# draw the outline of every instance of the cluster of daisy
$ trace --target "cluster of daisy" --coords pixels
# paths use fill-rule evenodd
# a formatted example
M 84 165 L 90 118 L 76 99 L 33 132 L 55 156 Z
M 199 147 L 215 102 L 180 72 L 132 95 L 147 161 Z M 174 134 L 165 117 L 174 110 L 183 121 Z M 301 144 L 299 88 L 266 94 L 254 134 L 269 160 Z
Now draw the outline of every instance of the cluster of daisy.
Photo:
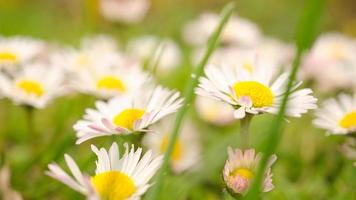
M 77 93 L 95 96 L 99 100 L 95 101 L 95 108 L 86 109 L 83 118 L 75 123 L 73 127 L 77 134 L 77 145 L 97 137 L 115 135 L 124 135 L 136 133 L 146 133 L 142 141 L 148 151 L 143 154 L 143 149 L 125 144 L 125 152 L 120 156 L 118 145 L 114 142 L 108 151 L 92 145 L 93 152 L 97 155 L 96 174 L 92 176 L 84 174 L 69 155 L 65 155 L 65 160 L 73 176 L 68 175 L 55 163 L 49 165 L 48 175 L 62 182 L 91 199 L 138 199 L 150 186 L 149 182 L 162 163 L 162 154 L 166 151 L 170 134 L 173 118 L 167 116 L 173 114 L 181 107 L 183 100 L 178 92 L 158 85 L 151 74 L 143 68 L 144 63 L 151 62 L 147 59 L 159 59 L 155 66 L 160 74 L 166 74 L 172 71 L 180 62 L 180 51 L 176 44 L 168 39 L 161 40 L 152 36 L 143 37 L 129 42 L 126 50 L 120 49 L 115 40 L 107 36 L 100 36 L 83 39 L 79 48 L 67 47 L 63 48 L 34 39 L 22 37 L 3 37 L 0 41 L 0 94 L 17 104 L 35 108 L 43 108 L 57 97 Z M 177 173 L 187 170 L 197 163 L 200 150 L 200 145 L 192 124 L 187 123 L 174 148 L 174 154 L 171 160 L 172 170 Z M 156 56 L 156 48 L 162 51 Z
M 356 39 L 334 32 L 332 33 L 328 33 L 320 36 L 308 54 L 305 55 L 302 66 L 301 77 L 312 82 L 318 89 L 318 91 L 328 94 L 330 93 L 341 92 L 337 97 L 326 99 L 322 104 L 321 108 L 316 111 L 316 119 L 313 121 L 315 126 L 326 130 L 328 135 L 343 135 L 347 136 L 346 141 L 342 146 L 342 151 L 349 159 L 356 160 L 355 154 L 356 150 L 356 141 L 355 137 L 356 129 L 356 71 Z
M 221 37 L 221 44 L 214 53 L 205 69 L 205 76 L 200 78 L 198 87 L 195 91 L 198 96 L 196 103 L 198 114 L 207 121 L 222 126 L 238 120 L 249 120 L 253 116 L 267 113 L 276 114 L 280 107 L 282 98 L 286 91 L 286 87 L 289 77 L 288 69 L 294 53 L 294 47 L 276 39 L 264 36 L 256 24 L 250 21 L 234 15 L 223 29 Z M 254 178 L 262 153 L 256 153 L 253 148 L 249 147 L 245 149 L 228 149 L 228 159 L 225 164 L 223 175 L 227 190 L 234 196 L 241 196 L 245 194 Z M 194 63 L 200 59 L 209 35 L 218 24 L 218 15 L 211 13 L 204 13 L 195 20 L 187 24 L 182 35 L 190 45 L 196 47 L 192 59 Z M 300 89 L 302 82 L 295 82 L 288 100 L 286 116 L 299 117 L 311 109 L 315 109 L 317 99 L 312 96 L 312 90 L 308 88 Z M 277 157 L 273 155 L 270 160 L 265 172 L 262 191 L 267 192 L 273 189 L 271 167 Z
M 35 108 L 43 108 L 58 97 L 75 93 L 80 93 L 96 97 L 95 107 L 86 109 L 82 118 L 73 125 L 77 137 L 76 145 L 91 141 L 95 138 L 142 134 L 142 144 L 148 150 L 125 143 L 122 151 L 117 143 L 113 142 L 109 149 L 101 148 L 91 144 L 91 149 L 97 157 L 95 175 L 90 175 L 82 172 L 72 158 L 67 153 L 64 157 L 71 174 L 66 173 L 57 163 L 50 164 L 46 173 L 84 195 L 89 199 L 139 199 L 151 185 L 150 180 L 162 164 L 162 156 L 167 150 L 174 121 L 172 115 L 182 106 L 183 100 L 178 92 L 159 85 L 154 79 L 155 70 L 159 76 L 167 76 L 181 64 L 182 55 L 178 46 L 174 41 L 153 36 L 145 36 L 128 42 L 124 48 L 118 45 L 115 39 L 102 35 L 96 37 L 84 38 L 79 47 L 61 47 L 30 38 L 20 37 L 0 37 L 0 96 L 10 99 L 17 104 Z M 239 120 L 242 124 L 255 116 L 268 113 L 275 114 L 279 111 L 289 78 L 289 72 L 294 52 L 294 47 L 276 39 L 264 36 L 258 26 L 252 22 L 235 15 L 224 28 L 221 37 L 221 44 L 216 50 L 205 67 L 205 75 L 199 78 L 199 83 L 195 91 L 198 96 L 195 103 L 198 114 L 205 121 L 220 126 L 228 125 Z M 353 39 L 334 33 L 321 36 L 312 49 L 304 58 L 300 78 L 313 80 L 319 89 L 352 89 L 356 84 L 354 78 L 356 74 L 356 46 Z M 228 156 L 222 174 L 228 191 L 234 196 L 244 196 L 255 177 L 262 154 L 257 152 L 251 147 L 233 149 L 229 147 L 227 151 Z M 315 125 L 325 129 L 331 134 L 355 135 L 356 129 L 356 96 L 342 94 L 336 99 L 326 100 L 322 108 L 316 111 Z M 189 120 L 182 128 L 182 132 L 174 144 L 170 162 L 171 169 L 176 174 L 195 167 L 199 160 L 201 149 L 197 132 Z M 218 15 L 211 13 L 205 13 L 186 25 L 183 31 L 183 39 L 193 47 L 191 63 L 196 63 L 201 57 L 210 35 L 219 23 Z M 112 20 L 121 20 L 132 23 L 140 21 L 148 8 L 147 0 L 100 0 L 100 7 L 104 16 Z M 312 109 L 317 109 L 317 99 L 312 95 L 313 91 L 309 88 L 301 88 L 302 81 L 294 81 L 285 112 L 286 117 L 300 117 Z M 273 189 L 271 166 L 277 159 L 277 155 L 272 155 L 264 172 L 262 192 L 267 192 Z M 355 158 L 355 141 L 351 138 L 343 147 L 349 156 Z M 133 16 L 129 16 L 137 11 L 143 14 Z

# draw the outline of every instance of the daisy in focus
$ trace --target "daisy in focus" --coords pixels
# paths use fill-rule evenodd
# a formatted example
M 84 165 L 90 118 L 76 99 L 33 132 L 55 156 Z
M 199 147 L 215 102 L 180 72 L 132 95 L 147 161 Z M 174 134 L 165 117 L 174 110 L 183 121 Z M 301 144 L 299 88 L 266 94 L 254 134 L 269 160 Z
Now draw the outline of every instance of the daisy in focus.
M 319 90 L 328 91 L 339 89 L 348 89 L 356 86 L 355 76 L 356 78 L 356 39 L 337 33 L 328 33 L 319 37 L 310 51 L 304 58 L 302 68 L 302 75 L 304 79 L 310 79 L 314 81 Z
M 24 64 L 32 60 L 36 57 L 39 56 L 44 49 L 45 47 L 44 43 L 38 40 L 22 37 L 9 37 L 11 38 L 0 37 L 0 68 L 4 68 L 13 71 L 13 66 Z
M 201 148 L 199 140 L 196 129 L 194 127 L 191 123 L 186 123 L 183 127 L 180 135 L 175 144 L 173 148 L 173 152 L 171 158 L 171 167 L 175 173 L 179 173 L 192 168 L 199 162 Z M 153 125 L 152 130 L 153 128 L 154 132 L 150 134 L 146 134 L 143 139 L 143 143 L 148 149 L 152 149 L 153 153 L 156 155 L 164 154 L 166 151 L 174 124 L 174 121 L 172 117 L 164 120 L 157 124 Z
M 218 66 L 214 65 L 210 65 L 205 68 L 206 77 L 201 77 L 196 93 L 199 95 L 210 98 L 230 104 L 235 109 L 234 114 L 234 118 L 241 119 L 245 117 L 246 113 L 254 115 L 264 113 L 270 113 L 274 114 L 278 112 L 288 80 L 289 74 L 285 73 L 279 76 L 273 81 L 274 76 L 271 70 L 261 65 L 257 61 L 252 65 L 240 65 L 236 66 L 226 65 Z M 289 97 L 286 113 L 287 116 L 295 117 L 299 117 L 310 109 L 315 109 L 317 99 L 311 96 L 312 90 L 310 89 L 301 89 L 297 90 L 301 83 L 298 83 L 293 86 L 292 92 Z
M 142 148 L 135 149 L 133 145 L 130 149 L 126 143 L 124 156 L 120 157 L 119 149 L 117 144 L 114 142 L 108 151 L 103 148 L 99 149 L 96 146 L 92 145 L 92 150 L 97 156 L 95 175 L 91 177 L 82 173 L 76 163 L 69 155 L 65 155 L 65 161 L 73 176 L 73 178 L 60 168 L 57 164 L 53 163 L 48 166 L 49 170 L 46 174 L 63 183 L 87 197 L 87 199 L 94 200 L 124 200 L 128 199 L 132 200 L 139 199 L 147 190 L 150 186 L 149 181 L 159 168 L 162 162 L 162 156 L 152 157 L 152 152 L 148 150 L 141 158 Z
M 144 18 L 150 6 L 150 1 L 148 0 L 101 0 L 99 1 L 100 11 L 104 18 L 105 18 L 110 21 L 117 22 L 125 23 L 128 24 L 136 24 L 142 21 Z
M 107 136 L 115 134 L 121 135 L 122 134 L 130 134 L 136 132 L 145 132 L 150 131 L 148 127 L 166 116 L 175 112 L 181 107 L 183 101 L 178 92 L 172 91 L 159 86 L 153 89 L 143 89 L 141 93 L 137 93 L 133 95 L 128 94 L 113 98 L 108 100 L 108 102 L 98 101 L 96 103 L 96 109 L 87 109 L 83 119 L 78 121 L 74 126 L 75 131 L 76 130 L 78 139 L 76 143 L 79 144 L 92 138 L 103 136 Z
M 64 80 L 63 73 L 58 67 L 46 64 L 38 63 L 26 65 L 20 70 L 10 75 L 0 74 L 0 88 L 2 91 L 3 95 L 18 104 L 31 106 L 37 108 L 43 108 L 56 97 L 63 95 L 67 92 L 67 88 L 64 84 Z
M 325 101 L 320 109 L 315 113 L 317 118 L 313 121 L 316 126 L 326 130 L 330 134 L 350 134 L 356 132 L 356 95 L 352 96 L 350 95 L 342 94 L 336 99 L 332 98 Z
M 228 190 L 231 194 L 236 195 L 244 195 L 247 191 L 249 187 L 253 180 L 258 168 L 258 165 L 262 155 L 260 153 L 256 154 L 254 149 L 250 149 L 244 150 L 237 149 L 233 150 L 230 146 L 228 149 L 228 159 L 225 164 L 223 172 L 223 177 Z M 262 192 L 267 192 L 271 191 L 274 187 L 272 180 L 271 165 L 276 161 L 277 157 L 274 155 L 272 155 L 268 162 L 264 176 L 262 187 Z
M 143 87 L 146 87 L 151 84 L 151 77 L 137 66 L 117 66 L 115 67 L 105 67 L 97 68 L 90 70 L 84 70 L 77 74 L 76 78 L 72 78 L 72 84 L 75 89 L 79 91 L 84 93 L 89 94 L 105 99 L 120 95 L 127 94 L 125 93 L 131 94 L 138 91 L 142 91 Z

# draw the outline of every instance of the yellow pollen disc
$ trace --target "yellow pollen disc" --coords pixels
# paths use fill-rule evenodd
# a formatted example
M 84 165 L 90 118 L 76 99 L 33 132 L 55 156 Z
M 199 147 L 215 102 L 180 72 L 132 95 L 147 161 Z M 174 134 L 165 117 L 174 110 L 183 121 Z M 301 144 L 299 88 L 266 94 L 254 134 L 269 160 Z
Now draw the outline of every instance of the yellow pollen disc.
M 252 171 L 248 169 L 244 168 L 239 168 L 235 169 L 232 173 L 233 176 L 237 176 L 238 175 L 242 177 L 242 178 L 249 179 L 253 178 L 254 175 Z
M 37 97 L 42 96 L 42 95 L 44 92 L 43 88 L 40 83 L 37 82 L 32 80 L 22 80 L 16 83 L 16 87 L 20 89 L 24 92 L 28 94 L 31 94 L 37 96 Z
M 17 60 L 17 56 L 14 54 L 10 52 L 0 52 L 0 61 L 16 62 Z
M 104 76 L 106 77 L 102 77 L 97 83 L 97 87 L 98 89 L 115 90 L 120 92 L 124 92 L 125 91 L 125 87 L 121 80 L 113 76 Z
M 97 175 L 91 178 L 91 181 L 96 191 L 100 196 L 102 200 L 124 200 L 130 197 L 136 190 L 136 188 L 134 182 L 130 177 L 125 174 L 118 171 L 109 171 Z
M 132 130 L 134 126 L 135 121 L 141 118 L 145 112 L 145 111 L 141 109 L 137 109 L 131 108 L 133 109 L 126 109 L 121 112 L 114 117 L 113 121 L 115 125 L 126 128 L 130 130 Z
M 249 72 L 251 75 L 253 72 L 253 67 L 251 63 L 247 62 L 246 61 L 243 65 L 243 68 Z
M 347 128 L 352 128 L 356 127 L 356 111 L 352 111 L 354 112 L 351 112 L 347 114 L 339 121 L 339 125 L 344 128 L 349 129 Z
M 340 44 L 336 43 L 332 45 L 331 46 L 330 50 L 331 52 L 331 56 L 337 59 L 343 59 L 345 55 L 345 52 L 343 46 Z
M 182 147 L 181 143 L 178 138 L 178 140 L 176 140 L 175 145 L 174 145 L 172 154 L 171 158 L 173 162 L 179 161 L 181 159 L 182 155 Z M 163 153 L 165 152 L 168 146 L 168 137 L 166 136 L 164 136 L 161 142 L 160 147 L 160 152 Z
M 244 82 L 239 82 L 234 84 L 233 87 L 235 93 L 239 98 L 242 96 L 248 96 L 252 101 L 254 107 L 262 107 L 271 106 L 273 103 L 274 97 L 271 90 L 267 87 L 260 83 L 255 81 L 242 81 Z

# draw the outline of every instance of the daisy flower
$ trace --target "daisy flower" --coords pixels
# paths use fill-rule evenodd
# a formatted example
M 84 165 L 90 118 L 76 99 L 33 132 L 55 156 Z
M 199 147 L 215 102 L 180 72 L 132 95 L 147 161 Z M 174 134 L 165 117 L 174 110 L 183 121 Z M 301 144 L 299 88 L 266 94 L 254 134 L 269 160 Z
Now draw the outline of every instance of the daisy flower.
M 116 22 L 120 22 L 128 24 L 135 24 L 141 22 L 149 9 L 150 5 L 150 1 L 146 0 L 100 0 L 99 2 L 99 6 L 100 12 L 104 18 L 110 21 Z
M 356 87 L 356 83 L 355 79 L 356 75 L 356 42 L 355 38 L 348 37 L 339 33 L 328 33 L 319 37 L 310 51 L 304 58 L 303 61 L 301 75 L 304 79 L 310 79 L 315 81 L 315 83 L 319 90 L 326 91 L 330 91 L 340 89 L 348 89 L 353 86 Z
M 230 124 L 235 120 L 233 113 L 234 113 L 234 109 L 229 105 L 220 101 L 217 101 L 209 98 L 205 98 L 200 96 L 197 96 L 195 102 L 195 108 L 197 113 L 200 118 L 207 122 L 215 125 L 222 126 Z
M 145 86 L 146 87 L 151 84 L 151 77 L 147 73 L 143 71 L 137 66 L 127 67 L 129 66 L 117 66 L 115 67 L 107 67 L 97 68 L 90 70 L 84 70 L 77 74 L 77 76 L 72 78 L 72 84 L 75 89 L 85 93 L 97 96 L 97 97 L 106 99 L 112 97 L 128 93 L 131 93 L 139 91 Z
M 247 46 L 256 45 L 260 39 L 261 35 L 259 28 L 252 22 L 246 19 L 241 18 L 237 16 L 232 16 L 227 24 L 224 28 L 220 37 L 223 44 L 230 45 L 234 45 Z M 220 17 L 218 14 L 212 13 L 203 13 L 196 19 L 188 23 L 184 28 L 183 33 L 183 37 L 186 42 L 194 46 L 204 46 L 207 42 L 209 38 L 219 23 Z
M 159 86 L 154 89 L 146 89 L 139 94 L 129 95 L 128 94 L 113 98 L 107 102 L 99 101 L 96 102 L 96 109 L 87 109 L 83 119 L 78 121 L 74 126 L 78 136 L 77 145 L 92 138 L 117 134 L 129 134 L 135 132 L 144 132 L 149 131 L 148 127 L 164 117 L 177 111 L 177 110 L 182 104 L 183 99 L 179 98 L 179 92 L 171 91 Z
M 81 72 L 86 70 L 90 70 L 105 67 L 109 67 L 123 64 L 124 56 L 121 52 L 118 51 L 116 45 L 110 45 L 109 41 L 114 39 L 102 37 L 98 37 L 100 36 L 92 38 L 84 38 L 81 44 L 80 48 L 76 49 L 71 48 L 67 48 L 55 53 L 51 57 L 51 62 L 62 67 L 68 71 L 71 76 L 75 77 Z
M 186 123 L 183 127 L 180 135 L 175 144 L 173 148 L 173 152 L 171 158 L 171 167 L 175 173 L 179 173 L 185 170 L 190 169 L 196 165 L 199 161 L 200 154 L 201 148 L 198 136 L 194 126 L 190 123 Z M 152 149 L 153 153 L 157 155 L 164 154 L 167 148 L 173 127 L 174 123 L 174 118 L 169 118 L 164 120 L 157 124 L 153 125 L 152 130 L 153 128 L 154 132 L 150 134 L 146 134 L 143 139 L 143 143 L 148 149 Z
M 345 134 L 354 133 L 356 130 L 356 95 L 352 96 L 344 94 L 340 94 L 337 99 L 332 98 L 325 101 L 322 106 L 316 113 L 317 118 L 314 120 L 314 124 L 319 127 L 327 130 L 331 134 Z
M 4 68 L 7 69 L 15 65 L 20 65 L 26 63 L 30 61 L 36 57 L 43 51 L 45 46 L 43 42 L 34 39 L 22 37 L 12 37 L 8 38 L 2 37 L 0 35 L 0 68 Z
M 17 104 L 21 104 L 31 106 L 38 108 L 43 108 L 51 101 L 55 98 L 62 95 L 66 92 L 66 88 L 63 84 L 64 79 L 62 71 L 58 67 L 45 64 L 41 63 L 33 63 L 35 64 L 26 65 L 19 71 L 8 76 L 4 74 L 0 74 L 0 87 L 2 91 L 4 96 L 12 100 Z
M 117 144 L 114 142 L 108 151 L 103 148 L 99 149 L 96 146 L 92 145 L 92 150 L 97 156 L 95 176 L 90 176 L 82 173 L 76 163 L 69 155 L 65 155 L 65 161 L 73 176 L 73 177 L 69 175 L 56 164 L 54 162 L 48 166 L 49 170 L 45 174 L 63 183 L 87 197 L 87 199 L 94 200 L 104 199 L 107 200 L 138 200 L 147 190 L 150 186 L 149 181 L 159 168 L 162 162 L 162 156 L 152 157 L 152 153 L 150 150 L 141 157 L 142 151 L 141 147 L 136 150 L 132 144 L 131 148 L 125 143 L 125 154 L 120 159 L 119 149 Z
M 235 195 L 244 195 L 247 191 L 249 187 L 252 182 L 254 177 L 257 172 L 258 167 L 261 157 L 260 153 L 256 154 L 254 149 L 250 149 L 244 150 L 237 149 L 233 150 L 230 146 L 228 149 L 228 159 L 225 164 L 223 172 L 223 178 L 229 192 Z M 266 170 L 264 176 L 262 190 L 263 192 L 267 192 L 271 191 L 274 187 L 272 180 L 271 166 L 277 159 L 276 155 L 272 155 L 267 165 Z
M 349 159 L 353 161 L 353 166 L 355 166 L 356 168 L 356 139 L 354 138 L 348 138 L 344 144 L 342 145 L 341 150 L 344 155 Z
M 160 39 L 154 36 L 144 36 L 130 41 L 127 48 L 129 55 L 136 58 L 142 62 L 146 62 L 150 59 L 154 61 L 158 59 L 157 69 L 159 75 L 161 74 L 166 75 L 178 66 L 181 62 L 181 51 L 177 44 L 173 40 L 169 39 Z
M 197 94 L 227 103 L 234 107 L 234 117 L 238 119 L 244 118 L 246 113 L 251 114 L 270 113 L 274 114 L 278 112 L 288 80 L 288 72 L 281 75 L 273 82 L 273 72 L 264 66 L 259 65 L 257 61 L 252 65 L 247 65 L 232 66 L 223 65 L 219 67 L 215 65 L 210 65 L 205 68 L 206 77 L 201 77 L 199 85 L 196 91 Z M 294 84 L 293 91 L 288 100 L 288 106 L 286 112 L 286 116 L 299 117 L 309 109 L 315 109 L 317 99 L 310 95 L 313 91 L 310 89 L 295 89 L 302 83 Z

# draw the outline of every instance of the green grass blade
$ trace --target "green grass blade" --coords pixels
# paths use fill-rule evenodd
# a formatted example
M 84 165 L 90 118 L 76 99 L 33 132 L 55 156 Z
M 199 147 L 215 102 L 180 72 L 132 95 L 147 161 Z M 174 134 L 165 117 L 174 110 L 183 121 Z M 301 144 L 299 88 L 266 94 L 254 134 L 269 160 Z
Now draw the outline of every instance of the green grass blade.
M 297 28 L 296 37 L 297 52 L 293 62 L 292 69 L 287 87 L 286 92 L 283 98 L 280 109 L 278 113 L 267 132 L 268 137 L 263 144 L 262 149 L 264 154 L 262 158 L 254 181 L 249 191 L 244 199 L 251 200 L 259 199 L 261 184 L 266 166 L 269 158 L 275 151 L 279 142 L 280 141 L 283 129 L 284 115 L 286 110 L 288 98 L 290 94 L 292 86 L 297 74 L 303 53 L 307 49 L 311 46 L 315 38 L 317 30 L 317 26 L 321 16 L 323 8 L 324 0 L 309 0 L 307 4 L 301 17 Z
M 147 199 L 154 200 L 159 199 L 160 194 L 163 183 L 164 178 L 169 166 L 170 157 L 173 151 L 173 147 L 175 142 L 178 137 L 183 120 L 186 113 L 189 107 L 193 101 L 195 96 L 194 90 L 198 83 L 199 77 L 203 74 L 204 68 L 213 52 L 218 44 L 218 40 L 220 36 L 223 29 L 231 15 L 235 7 L 235 3 L 231 3 L 224 7 L 222 12 L 220 21 L 218 26 L 215 31 L 212 35 L 208 43 L 208 46 L 204 55 L 198 66 L 195 71 L 194 77 L 192 77 L 185 90 L 185 100 L 184 104 L 177 114 L 176 120 L 174 126 L 172 134 L 169 140 L 169 144 L 165 153 L 163 162 L 162 166 L 157 175 L 156 182 L 152 189 L 152 193 L 149 193 Z

